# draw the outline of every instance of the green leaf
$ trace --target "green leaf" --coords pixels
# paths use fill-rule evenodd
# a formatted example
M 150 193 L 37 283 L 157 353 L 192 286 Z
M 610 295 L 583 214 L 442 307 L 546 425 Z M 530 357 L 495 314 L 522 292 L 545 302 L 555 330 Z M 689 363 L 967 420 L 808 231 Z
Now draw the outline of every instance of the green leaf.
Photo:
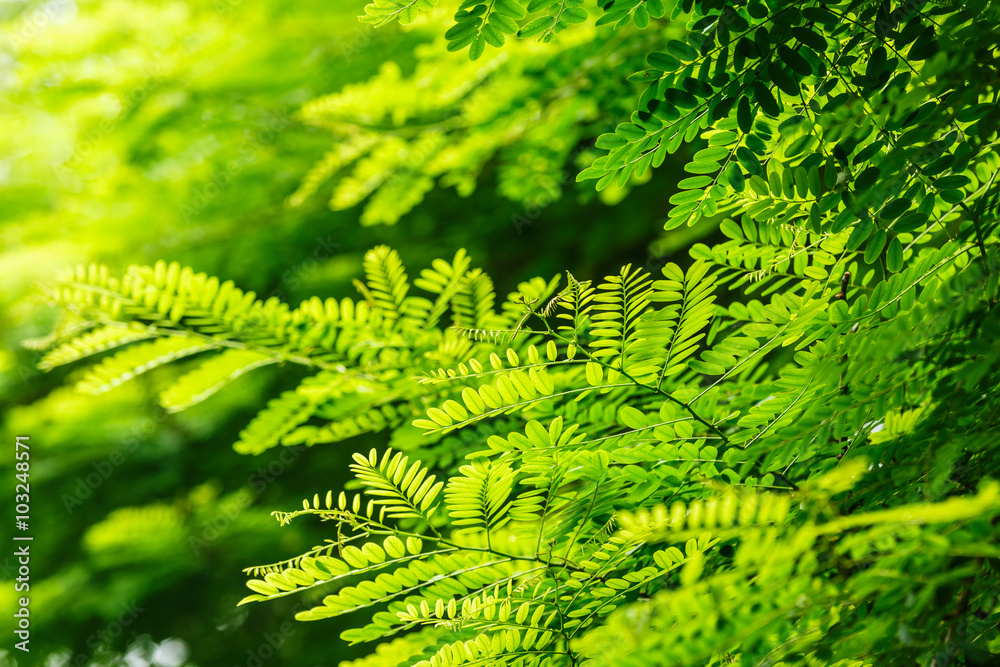
M 494 11 L 515 20 L 522 19 L 525 15 L 525 10 L 517 0 L 494 0 Z
M 793 36 L 805 45 L 817 52 L 821 53 L 825 51 L 827 47 L 826 39 L 820 34 L 806 27 L 796 27 L 791 30 Z
M 887 235 L 884 229 L 878 229 L 873 234 L 866 247 L 864 255 L 865 262 L 871 264 L 877 261 L 881 254 L 886 242 Z
M 697 51 L 686 43 L 676 40 L 670 40 L 666 46 L 668 52 L 680 60 L 685 62 L 693 60 L 698 57 Z
M 685 165 L 684 170 L 693 174 L 707 174 L 714 173 L 719 170 L 720 166 L 718 163 L 712 162 L 693 162 Z
M 799 86 L 797 81 L 787 73 L 779 62 L 775 61 L 768 66 L 768 72 L 772 80 L 783 93 L 794 96 L 799 95 Z
M 886 255 L 886 265 L 888 270 L 893 273 L 899 272 L 902 267 L 903 261 L 903 250 L 902 245 L 898 237 L 894 237 L 889 244 Z
M 646 425 L 646 418 L 644 413 L 630 406 L 624 406 L 619 413 L 619 417 L 622 423 L 634 430 L 643 429 Z
M 714 179 L 709 176 L 693 176 L 681 180 L 678 184 L 678 188 L 686 190 L 703 188 L 713 183 Z
M 746 182 L 740 166 L 736 161 L 729 164 L 726 170 L 726 176 L 731 187 L 738 192 L 742 192 L 745 188 Z
M 474 61 L 481 57 L 485 50 L 486 42 L 485 36 L 481 32 L 472 42 L 469 51 L 469 58 Z
M 812 68 L 806 59 L 795 50 L 790 48 L 785 45 L 781 45 L 778 51 L 782 62 L 787 65 L 800 76 L 811 76 L 813 73 Z
M 663 52 L 654 52 L 647 55 L 646 61 L 649 66 L 656 69 L 666 71 L 673 71 L 681 66 L 681 61 L 674 56 Z
M 776 117 L 780 114 L 781 109 L 777 101 L 765 84 L 758 80 L 753 85 L 754 96 L 756 101 L 764 113 L 772 117 Z
M 877 167 L 873 166 L 864 170 L 856 177 L 854 182 L 855 188 L 858 192 L 863 192 L 872 188 L 881 176 L 881 170 Z
M 851 233 L 846 244 L 846 248 L 851 251 L 856 250 L 867 240 L 874 230 L 874 223 L 869 219 L 863 219 L 858 221 Z
M 740 129 L 744 134 L 748 134 L 751 130 L 754 116 L 751 107 L 749 98 L 745 96 L 740 98 L 737 109 L 738 124 Z

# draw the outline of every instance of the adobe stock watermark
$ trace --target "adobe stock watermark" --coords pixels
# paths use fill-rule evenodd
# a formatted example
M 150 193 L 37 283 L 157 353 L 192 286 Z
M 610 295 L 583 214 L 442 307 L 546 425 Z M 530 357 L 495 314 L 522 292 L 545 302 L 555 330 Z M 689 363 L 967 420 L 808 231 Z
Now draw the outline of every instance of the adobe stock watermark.
M 650 249 L 648 253 L 644 268 L 646 271 L 655 276 L 658 276 L 660 271 L 668 264 L 673 253 L 669 252 L 663 253 Z
M 257 646 L 246 650 L 247 656 L 245 662 L 234 664 L 233 667 L 260 667 L 277 655 L 279 650 L 292 635 L 296 634 L 299 624 L 284 620 L 278 627 L 276 632 L 264 632 L 263 641 Z M 292 608 L 292 615 L 308 609 L 310 605 L 300 601 Z
M 194 189 L 194 195 L 188 203 L 181 204 L 180 212 L 184 222 L 190 222 L 224 191 L 232 184 L 234 178 L 250 165 L 255 163 L 261 150 L 276 141 L 278 134 L 291 124 L 290 118 L 282 111 L 268 113 L 264 128 L 256 131 L 248 131 L 244 140 L 238 148 L 238 156 L 228 162 L 209 177 L 208 182 Z
M 97 149 L 125 116 L 135 110 L 165 79 L 165 73 L 161 65 L 154 63 L 145 69 L 145 76 L 137 86 L 118 98 L 119 108 L 118 113 L 99 122 L 96 127 L 87 130 L 73 146 L 68 155 L 61 163 L 52 164 L 57 177 L 64 187 L 73 187 L 80 184 L 75 172 L 94 156 Z
M 373 38 L 378 29 L 371 23 L 361 23 L 359 22 L 355 28 L 350 38 L 338 39 L 341 57 L 349 64 L 357 56 L 369 47 L 373 43 Z
M 138 617 L 144 612 L 145 608 L 138 606 L 134 599 L 130 602 L 121 604 L 121 610 L 117 617 L 106 626 L 90 635 L 85 642 L 86 646 L 96 652 L 104 647 L 110 646 L 112 641 L 122 636 L 126 629 L 133 624 Z M 79 653 L 63 664 L 72 667 L 83 667 L 91 663 L 91 656 L 85 653 Z
M 14 21 L 12 27 L 5 36 L 16 48 L 23 48 L 27 42 L 36 37 L 52 25 L 64 25 L 77 17 L 78 9 L 75 0 L 49 0 L 25 12 Z
M 32 350 L 32 354 L 31 359 L 28 363 L 20 362 L 16 365 L 15 370 L 21 382 L 24 386 L 28 386 L 33 378 L 43 374 L 37 367 L 44 355 L 40 350 Z
M 286 472 L 301 454 L 302 447 L 286 447 L 269 463 L 253 472 L 247 479 L 248 492 L 236 494 L 227 501 L 220 504 L 218 512 L 213 516 L 202 521 L 199 532 L 188 537 L 189 546 L 196 557 L 201 555 L 203 551 L 226 532 L 266 489 L 269 485 Z
M 335 255 L 335 251 L 340 248 L 340 244 L 332 241 L 331 235 L 324 237 L 316 237 L 316 243 L 311 254 L 284 271 L 281 277 L 279 285 L 268 295 L 285 301 L 286 295 L 285 288 L 293 291 L 298 290 L 319 267 L 324 262 L 330 259 Z
M 211 4 L 211 9 L 220 20 L 225 19 L 244 4 L 244 0 L 214 0 Z
M 564 191 L 569 183 L 575 182 L 576 171 L 573 167 L 579 156 L 594 149 L 596 145 L 596 137 L 582 145 L 575 148 L 568 156 L 565 161 L 566 167 L 560 170 L 554 181 L 542 187 L 541 194 L 525 202 L 522 211 L 511 215 L 511 222 L 517 234 L 522 236 L 524 228 L 535 223 L 546 209 L 561 198 Z M 613 132 L 616 124 L 609 124 L 603 131 Z
M 85 475 L 77 477 L 70 492 L 62 494 L 61 499 L 68 514 L 72 515 L 76 508 L 83 505 L 126 461 L 129 455 L 137 450 L 141 443 L 148 440 L 154 435 L 158 428 L 168 417 L 167 411 L 155 403 L 149 415 L 143 418 L 129 428 L 124 435 L 120 446 L 107 456 L 91 463 L 92 471 L 88 471 Z

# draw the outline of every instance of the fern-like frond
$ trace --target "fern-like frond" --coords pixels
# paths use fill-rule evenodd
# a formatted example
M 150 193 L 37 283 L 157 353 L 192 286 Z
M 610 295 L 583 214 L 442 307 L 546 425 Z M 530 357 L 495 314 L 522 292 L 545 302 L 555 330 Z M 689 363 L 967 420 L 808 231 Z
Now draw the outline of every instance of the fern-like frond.
M 409 464 L 409 458 L 401 453 L 388 451 L 380 458 L 374 448 L 367 457 L 356 453 L 351 468 L 364 487 L 367 494 L 376 498 L 375 504 L 384 507 L 388 517 L 395 519 L 419 519 L 430 525 L 433 515 L 440 506 L 437 499 L 446 483 L 428 474 L 428 470 L 418 461 Z
M 248 350 L 225 350 L 204 362 L 197 368 L 180 377 L 175 383 L 161 393 L 159 402 L 169 411 L 180 411 L 204 400 L 232 381 L 253 370 L 280 361 L 277 357 Z
M 165 337 L 131 346 L 88 369 L 87 374 L 75 387 L 80 391 L 93 394 L 106 392 L 144 373 L 182 358 L 217 349 L 217 345 L 203 340 L 180 337 Z
M 284 392 L 277 398 L 272 400 L 255 417 L 240 434 L 239 440 L 235 443 L 234 448 L 239 453 L 258 454 L 280 444 L 296 444 L 287 440 L 288 436 L 298 427 L 310 419 L 316 412 L 319 406 L 332 395 L 338 382 L 342 376 L 332 374 L 322 373 L 306 380 L 296 389 Z
M 625 266 L 618 275 L 609 276 L 597 288 L 594 295 L 589 334 L 592 339 L 589 343 L 594 359 L 607 359 L 613 367 L 624 370 L 628 344 L 636 339 L 636 324 L 648 308 L 651 291 L 651 281 L 648 273 L 641 269 L 635 269 Z
M 379 246 L 366 253 L 364 261 L 367 288 L 373 296 L 376 305 L 390 322 L 394 322 L 403 316 L 403 309 L 409 287 L 408 277 L 397 253 L 386 246 Z
M 492 280 L 481 269 L 473 269 L 467 273 L 461 286 L 454 299 L 455 326 L 473 329 L 486 329 L 492 326 L 495 315 L 494 310 L 495 295 Z
M 493 464 L 488 463 L 483 459 L 475 459 L 472 464 L 460 467 L 459 475 L 451 478 L 445 490 L 445 501 L 453 526 L 468 527 L 473 530 L 481 529 L 486 531 L 488 542 L 493 532 L 502 528 L 510 519 L 509 512 L 512 504 L 510 500 L 516 473 L 508 466 L 501 462 Z
M 58 366 L 74 362 L 89 356 L 132 343 L 153 338 L 155 334 L 142 327 L 112 327 L 108 326 L 85 332 L 47 352 L 37 365 L 43 370 L 49 370 Z

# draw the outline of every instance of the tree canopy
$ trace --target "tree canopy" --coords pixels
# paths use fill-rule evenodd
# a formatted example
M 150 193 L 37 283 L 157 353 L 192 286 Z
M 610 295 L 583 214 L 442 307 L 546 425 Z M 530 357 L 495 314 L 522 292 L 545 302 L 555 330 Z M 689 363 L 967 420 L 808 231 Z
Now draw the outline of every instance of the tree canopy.
M 43 254 L 57 251 L 61 272 L 43 278 L 35 300 L 55 308 L 4 306 L 38 368 L 15 393 L 4 429 L 49 434 L 53 485 L 67 487 L 119 451 L 128 467 L 150 456 L 137 490 L 110 464 L 115 504 L 80 504 L 91 514 L 60 539 L 79 541 L 77 561 L 42 582 L 36 603 L 51 625 L 94 614 L 102 579 L 166 609 L 192 580 L 211 580 L 211 590 L 186 615 L 232 614 L 218 629 L 192 631 L 192 665 L 254 657 L 261 633 L 282 632 L 281 664 L 339 662 L 346 667 L 725 665 L 989 665 L 999 660 L 1000 344 L 998 11 L 992 2 L 832 0 L 609 0 L 375 0 L 357 12 L 323 6 L 181 11 L 187 5 L 125 5 L 206 29 L 196 47 L 179 38 L 176 62 L 140 102 L 116 111 L 128 134 L 96 145 L 121 162 L 45 186 L 24 167 L 16 224 Z M 66 132 L 67 104 L 99 109 L 83 56 L 74 89 L 40 93 L 45 78 L 70 68 L 50 51 L 45 57 L 18 52 L 33 73 L 16 90 L 22 101 L 45 99 Z M 89 454 L 67 444 L 81 427 L 112 414 L 127 400 L 153 426 L 135 443 L 92 432 Z M 188 74 L 193 49 L 232 62 L 229 20 L 254 26 L 266 46 L 246 46 L 245 62 Z M 45 228 L 74 203 L 100 200 L 72 216 L 83 240 L 108 216 L 123 228 L 81 250 Z M 237 654 L 205 648 L 215 631 L 238 637 Z M 227 503 L 241 507 L 215 537 L 205 532 Z M 192 233 L 172 252 L 132 245 Z M 157 462 L 180 459 L 188 466 L 158 481 Z M 57 611 L 55 601 L 72 589 L 92 594 Z M 337 48 L 315 46 L 334 24 L 343 36 Z M 171 31 L 135 18 L 134 30 Z M 10 249 L 7 264 L 32 255 Z M 235 593 L 240 568 L 248 591 Z

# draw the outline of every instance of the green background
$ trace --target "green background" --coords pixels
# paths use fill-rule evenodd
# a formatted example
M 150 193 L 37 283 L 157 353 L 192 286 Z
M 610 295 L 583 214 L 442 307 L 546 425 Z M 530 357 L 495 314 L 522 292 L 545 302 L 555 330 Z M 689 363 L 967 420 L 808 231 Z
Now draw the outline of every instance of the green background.
M 0 5 L 3 30 L 0 108 L 0 425 L 5 443 L 26 434 L 31 436 L 32 655 L 17 664 L 43 664 L 43 656 L 55 655 L 53 664 L 114 664 L 125 650 L 149 660 L 159 642 L 158 664 L 253 665 L 280 643 L 276 665 L 321 665 L 365 654 L 365 647 L 345 647 L 337 621 L 289 624 L 296 600 L 235 608 L 245 591 L 241 568 L 293 556 L 324 539 L 322 527 L 302 522 L 280 530 L 270 511 L 296 507 L 304 496 L 343 485 L 350 452 L 378 446 L 382 438 L 367 436 L 333 446 L 284 449 L 255 457 L 236 455 L 229 446 L 265 400 L 300 379 L 293 368 L 257 373 L 184 413 L 166 414 L 155 397 L 184 366 L 154 372 L 96 399 L 73 391 L 74 366 L 41 373 L 34 367 L 40 356 L 20 343 L 48 331 L 55 316 L 37 286 L 60 270 L 84 261 L 101 261 L 116 269 L 165 258 L 293 303 L 310 296 L 351 295 L 364 250 L 384 242 L 398 249 L 412 272 L 463 247 L 494 279 L 501 295 L 535 274 L 548 278 L 568 267 L 580 277 L 596 277 L 630 262 L 650 268 L 682 258 L 657 242 L 677 166 L 666 165 L 622 202 L 596 197 L 590 184 L 574 184 L 576 165 L 567 164 L 558 201 L 533 208 L 499 196 L 493 162 L 487 163 L 470 198 L 441 187 L 393 226 L 361 226 L 359 210 L 330 211 L 328 185 L 296 209 L 285 202 L 333 142 L 328 132 L 305 123 L 297 113 L 304 103 L 375 75 L 386 60 L 397 62 L 405 75 L 415 69 L 414 48 L 431 34 L 392 26 L 377 31 L 357 21 L 361 0 L 282 2 L 59 1 Z M 15 603 L 13 557 L 5 552 L 0 560 L 0 609 L 7 618 Z M 10 544 L 11 509 L 0 528 L 3 544 Z M 0 459 L 0 472 L 11 479 L 13 455 Z M 677 233 L 674 249 L 691 240 Z

